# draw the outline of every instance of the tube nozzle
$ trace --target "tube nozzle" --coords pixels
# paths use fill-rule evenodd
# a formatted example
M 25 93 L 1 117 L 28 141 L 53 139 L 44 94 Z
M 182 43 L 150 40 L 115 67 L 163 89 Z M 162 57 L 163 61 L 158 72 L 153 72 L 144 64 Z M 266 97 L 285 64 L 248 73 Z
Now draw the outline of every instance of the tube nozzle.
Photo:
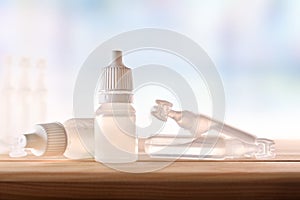
M 125 66 L 123 65 L 122 56 L 122 51 L 118 50 L 113 50 L 112 53 L 112 57 L 113 63 L 119 66 Z

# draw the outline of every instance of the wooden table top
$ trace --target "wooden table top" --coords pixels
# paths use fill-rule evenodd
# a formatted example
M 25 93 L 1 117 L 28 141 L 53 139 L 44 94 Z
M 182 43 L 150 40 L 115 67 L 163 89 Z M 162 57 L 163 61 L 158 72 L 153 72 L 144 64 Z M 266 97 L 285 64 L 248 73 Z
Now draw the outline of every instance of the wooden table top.
M 18 160 L 4 157 L 0 158 L 0 199 L 18 198 L 21 199 L 51 199 L 55 198 L 100 199 L 172 199 L 176 198 L 189 199 L 208 199 L 206 198 L 220 199 L 300 199 L 300 151 L 294 151 L 298 148 L 299 140 L 288 143 L 296 145 L 294 147 L 283 145 L 278 147 L 277 157 L 272 160 L 231 160 L 219 161 L 178 161 L 170 163 L 154 160 L 141 159 L 141 161 L 135 163 L 118 165 L 125 169 L 136 171 L 147 168 L 151 169 L 166 165 L 162 169 L 147 173 L 127 173 L 118 171 L 91 160 L 86 160 L 74 161 L 63 159 L 33 159 L 29 158 Z

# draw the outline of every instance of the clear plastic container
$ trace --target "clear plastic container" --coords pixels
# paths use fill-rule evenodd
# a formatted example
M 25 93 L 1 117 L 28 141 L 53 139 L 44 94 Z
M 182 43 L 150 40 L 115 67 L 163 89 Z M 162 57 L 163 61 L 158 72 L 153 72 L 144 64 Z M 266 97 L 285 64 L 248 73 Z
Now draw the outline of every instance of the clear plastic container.
M 210 130 L 214 130 L 218 131 L 224 135 L 233 138 L 235 138 L 247 143 L 255 143 L 257 139 L 256 136 L 228 125 L 218 121 L 210 118 L 204 115 L 198 114 L 188 111 L 175 111 L 171 109 L 173 104 L 167 101 L 163 100 L 156 100 L 157 105 L 152 109 L 152 115 L 159 119 L 166 122 L 168 118 L 172 118 L 179 126 L 185 129 L 190 131 L 191 135 L 194 137 L 201 137 L 205 133 Z
M 207 159 L 227 159 L 250 158 L 270 158 L 274 157 L 274 150 L 271 145 L 273 141 L 265 139 L 257 143 L 246 143 L 238 139 L 234 138 L 233 139 L 229 138 L 230 139 L 219 137 L 199 137 L 201 138 L 183 137 L 157 136 L 145 140 L 145 146 L 144 144 L 145 151 L 149 156 L 154 158 L 171 159 L 194 159 L 198 160 Z

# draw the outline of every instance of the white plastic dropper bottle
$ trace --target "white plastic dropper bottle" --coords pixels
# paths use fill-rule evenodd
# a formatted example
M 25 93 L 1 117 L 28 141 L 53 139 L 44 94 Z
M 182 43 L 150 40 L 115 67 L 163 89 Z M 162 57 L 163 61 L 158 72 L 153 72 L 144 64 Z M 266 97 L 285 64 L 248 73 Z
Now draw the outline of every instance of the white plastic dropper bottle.
M 99 100 L 100 106 L 96 112 L 95 125 L 95 160 L 104 163 L 128 163 L 137 161 L 138 157 L 138 148 L 135 123 L 136 119 L 135 110 L 132 106 L 132 93 L 133 87 L 131 70 L 124 65 L 122 61 L 122 51 L 113 51 L 113 61 L 111 65 L 107 67 L 105 67 L 101 77 Z
M 75 119 L 71 119 L 67 121 L 63 124 L 55 122 L 56 123 L 40 124 L 36 125 L 31 133 L 28 133 L 20 136 L 14 145 L 12 150 L 10 154 L 11 157 L 21 157 L 26 156 L 25 150 L 30 150 L 33 155 L 38 156 L 64 156 L 70 159 L 86 159 L 93 158 L 94 152 L 94 119 L 90 118 L 86 118 L 82 119 L 77 118 Z

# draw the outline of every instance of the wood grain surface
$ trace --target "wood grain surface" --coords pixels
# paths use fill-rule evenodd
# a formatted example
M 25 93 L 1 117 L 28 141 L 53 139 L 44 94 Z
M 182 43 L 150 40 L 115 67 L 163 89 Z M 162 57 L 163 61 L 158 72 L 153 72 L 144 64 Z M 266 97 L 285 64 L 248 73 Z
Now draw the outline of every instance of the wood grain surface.
M 20 160 L 14 160 L 3 157 L 0 161 L 0 199 L 101 199 L 300 199 L 300 161 L 298 152 L 285 150 L 285 153 L 282 149 L 281 159 L 266 160 L 204 161 L 179 161 L 171 163 L 150 160 L 144 160 L 130 164 L 125 164 L 119 165 L 125 169 L 136 171 L 143 169 L 158 167 L 165 163 L 165 167 L 157 171 L 146 173 L 128 173 L 117 171 L 101 164 L 90 160 L 86 160 L 74 161 L 62 159 L 36 159 L 28 158 Z M 290 149 L 291 147 L 282 146 L 285 148 Z M 283 159 L 285 154 L 288 159 Z

